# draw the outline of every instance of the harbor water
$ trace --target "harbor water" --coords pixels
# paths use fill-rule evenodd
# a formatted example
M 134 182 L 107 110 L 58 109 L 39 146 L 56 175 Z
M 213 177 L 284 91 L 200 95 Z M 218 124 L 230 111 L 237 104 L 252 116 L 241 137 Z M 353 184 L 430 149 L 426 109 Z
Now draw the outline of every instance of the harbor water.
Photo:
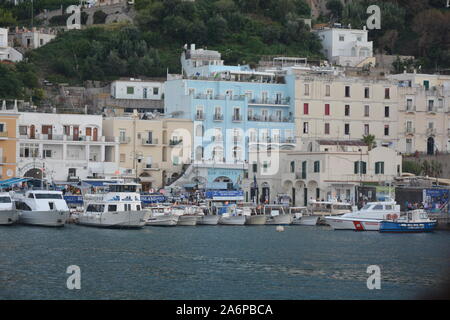
M 425 298 L 436 290 L 447 279 L 450 263 L 450 232 L 438 231 L 428 234 L 381 234 L 377 232 L 334 231 L 329 227 L 286 226 L 283 232 L 277 232 L 276 226 L 207 226 L 166 228 L 160 227 L 148 227 L 138 230 L 125 230 L 103 229 L 69 225 L 63 228 L 49 228 L 18 225 L 0 228 L 0 299 L 240 299 L 406 299 Z M 81 290 L 68 290 L 66 284 L 69 275 L 65 272 L 70 265 L 80 266 L 81 274 Z M 369 290 L 367 286 L 367 268 L 371 265 L 378 265 L 381 271 L 381 289 Z

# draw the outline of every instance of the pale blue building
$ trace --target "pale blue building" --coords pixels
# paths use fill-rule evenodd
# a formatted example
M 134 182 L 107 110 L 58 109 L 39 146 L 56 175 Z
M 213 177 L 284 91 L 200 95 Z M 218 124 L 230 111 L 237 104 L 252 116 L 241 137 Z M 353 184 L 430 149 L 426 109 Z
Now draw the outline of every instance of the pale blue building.
M 165 86 L 165 114 L 173 117 L 186 118 L 194 121 L 193 144 L 193 153 L 191 158 L 196 169 L 196 174 L 191 177 L 191 182 L 205 183 L 211 187 L 216 183 L 237 183 L 248 177 L 249 151 L 255 148 L 261 149 L 293 147 L 295 142 L 294 93 L 294 76 L 280 76 L 273 72 L 262 72 L 253 70 L 246 66 L 225 66 L 217 51 L 197 49 L 193 45 L 189 50 L 185 48 L 181 58 L 183 75 L 169 76 Z

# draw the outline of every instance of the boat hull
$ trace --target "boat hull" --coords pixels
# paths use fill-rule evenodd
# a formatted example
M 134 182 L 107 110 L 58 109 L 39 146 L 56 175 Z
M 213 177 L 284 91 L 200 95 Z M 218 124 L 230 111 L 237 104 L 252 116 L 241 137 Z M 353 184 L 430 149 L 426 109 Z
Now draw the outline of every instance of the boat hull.
M 69 215 L 69 211 L 53 211 L 19 211 L 19 223 L 29 225 L 45 226 L 54 227 L 60 227 L 64 226 Z
M 195 226 L 197 223 L 197 216 L 194 216 L 180 215 L 177 224 L 179 226 Z
M 159 215 L 161 216 L 156 216 L 148 218 L 145 223 L 148 226 L 176 226 L 178 222 L 179 217 L 175 215 Z
M 246 221 L 245 216 L 231 216 L 225 217 L 221 216 L 219 220 L 219 224 L 224 225 L 244 225 Z
M 245 216 L 246 219 L 245 224 L 248 225 L 265 225 L 267 220 L 267 216 L 265 215 L 252 215 L 250 216 Z
M 202 225 L 217 225 L 219 221 L 220 217 L 221 216 L 215 215 L 204 215 L 206 216 L 202 216 L 200 220 L 198 220 L 197 224 Z
M 302 217 L 298 219 L 294 219 L 292 224 L 297 225 L 303 225 L 312 226 L 316 225 L 319 219 L 319 216 L 302 216 Z
M 96 215 L 80 215 L 77 223 L 81 225 L 96 227 L 107 228 L 140 228 L 144 227 L 146 219 L 147 212 L 142 210 L 140 211 L 130 211 L 110 212 L 106 212 Z
M 17 222 L 19 217 L 18 216 L 19 214 L 17 210 L 1 210 L 0 213 L 0 225 L 9 225 L 13 224 Z
M 335 230 L 343 230 L 366 231 L 378 231 L 380 228 L 380 221 L 367 219 L 347 219 L 335 217 L 326 217 L 325 219 L 327 223 Z
M 435 229 L 437 224 L 435 221 L 431 222 L 401 222 L 385 221 L 380 222 L 380 227 L 379 231 L 385 233 L 412 233 L 429 232 L 433 232 Z
M 269 225 L 288 225 L 292 224 L 293 220 L 293 215 L 291 214 L 281 214 L 279 215 L 268 217 L 266 224 Z

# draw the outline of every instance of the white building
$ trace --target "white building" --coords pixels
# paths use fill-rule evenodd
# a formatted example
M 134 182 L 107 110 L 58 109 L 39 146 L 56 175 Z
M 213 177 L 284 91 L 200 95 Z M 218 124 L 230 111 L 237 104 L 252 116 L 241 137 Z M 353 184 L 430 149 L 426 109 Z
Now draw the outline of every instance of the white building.
M 72 181 L 89 177 L 101 177 L 110 178 L 118 173 L 119 161 L 119 137 L 103 137 L 102 116 L 98 115 L 64 114 L 30 113 L 21 113 L 18 122 L 18 134 L 17 167 L 18 175 L 41 178 L 43 172 L 45 178 L 51 181 Z
M 375 59 L 373 56 L 373 45 L 372 41 L 368 41 L 368 31 L 364 26 L 363 30 L 340 27 L 340 24 L 335 24 L 335 26 L 331 28 L 324 28 L 315 31 L 321 40 L 324 54 L 331 63 L 337 65 L 346 66 L 361 67 L 366 64 L 372 63 L 373 67 L 375 64 Z
M 8 45 L 8 29 L 6 28 L 0 28 L 0 61 L 5 60 L 13 61 L 14 62 L 18 62 L 22 60 L 23 58 L 23 54 Z
M 25 49 L 36 49 L 46 44 L 55 38 L 56 38 L 56 34 L 53 30 L 48 30 L 33 28 L 30 30 L 26 28 L 20 29 L 17 26 L 15 30 L 10 36 L 16 44 Z
M 138 79 L 131 78 L 129 79 L 121 80 L 117 80 L 111 83 L 111 96 L 116 99 L 124 99 L 147 100 L 163 100 L 164 83 L 155 81 L 149 81 Z

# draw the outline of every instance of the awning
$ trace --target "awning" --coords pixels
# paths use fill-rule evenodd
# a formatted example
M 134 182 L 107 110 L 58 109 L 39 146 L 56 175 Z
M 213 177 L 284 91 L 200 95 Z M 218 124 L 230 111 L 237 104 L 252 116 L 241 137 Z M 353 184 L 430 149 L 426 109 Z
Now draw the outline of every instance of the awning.
M 100 187 L 105 186 L 109 184 L 112 184 L 117 183 L 117 180 L 82 180 L 82 184 L 85 185 L 83 186 L 90 185 L 94 187 Z
M 31 180 L 28 178 L 11 178 L 9 179 L 5 179 L 7 180 L 0 181 L 0 187 L 9 187 L 13 185 L 13 184 L 25 182 Z

